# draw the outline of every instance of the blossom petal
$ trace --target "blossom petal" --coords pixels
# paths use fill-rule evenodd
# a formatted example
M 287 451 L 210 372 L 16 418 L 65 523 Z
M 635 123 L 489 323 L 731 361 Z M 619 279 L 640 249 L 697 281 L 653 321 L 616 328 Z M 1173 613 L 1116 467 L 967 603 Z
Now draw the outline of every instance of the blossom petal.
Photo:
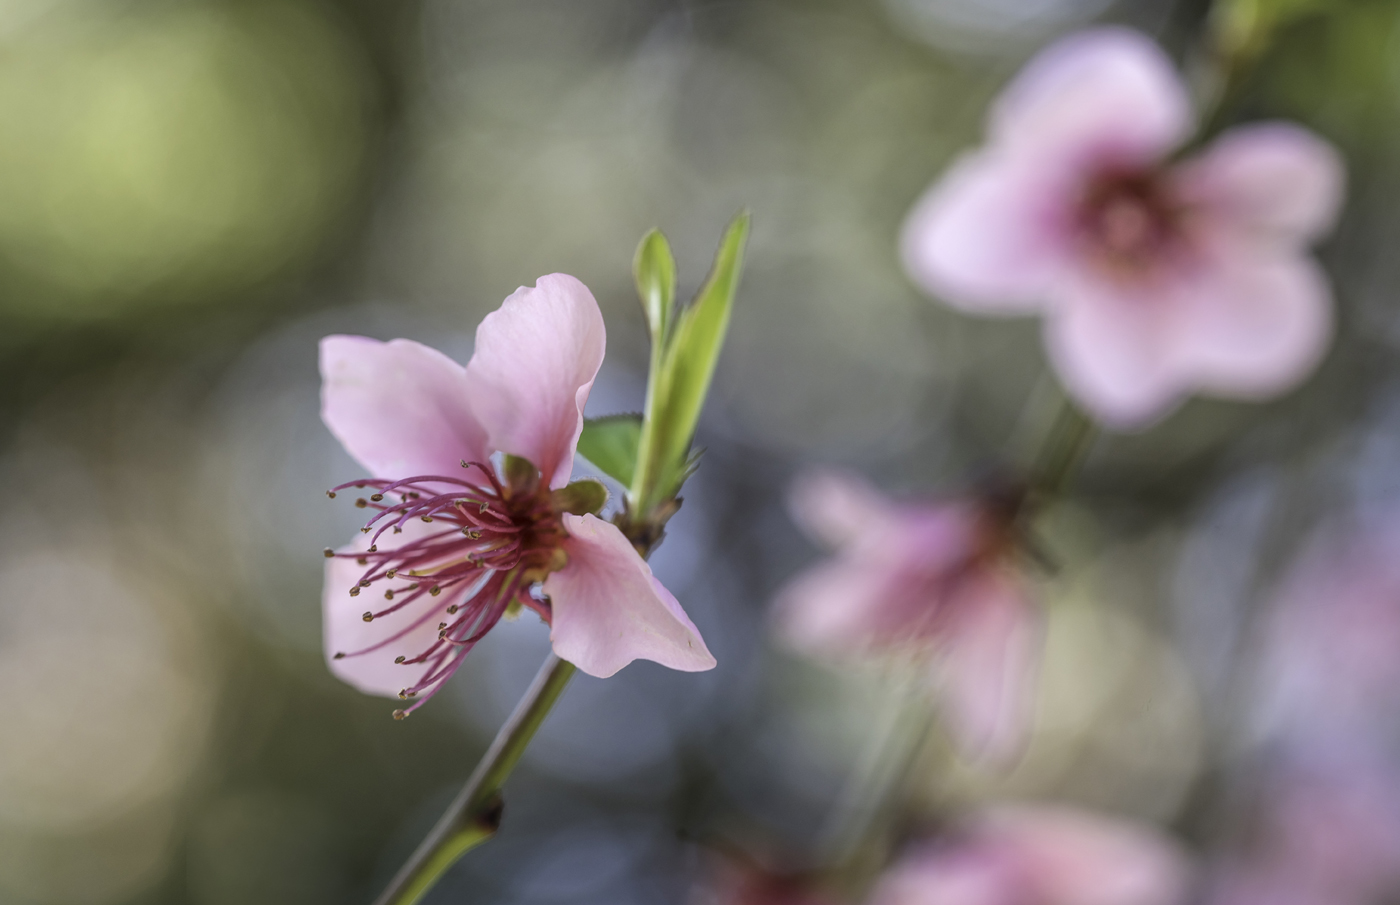
M 1178 177 L 1183 198 L 1234 224 L 1243 233 L 1290 243 L 1308 243 L 1329 232 L 1341 207 L 1346 170 L 1336 149 L 1314 133 L 1289 123 L 1277 122 L 1239 126 L 1224 133 L 1199 157 L 1183 166 Z
M 1031 312 L 1045 302 L 1047 283 L 1067 251 L 1068 230 L 1061 225 L 1072 191 L 1063 185 L 1063 175 L 1028 156 L 986 151 L 960 159 L 919 201 L 906 219 L 901 236 L 901 252 L 906 271 L 922 288 L 961 309 L 980 313 L 1013 314 Z
M 397 656 L 412 658 L 429 648 L 437 639 L 439 616 L 448 604 L 446 598 L 422 597 L 393 614 L 367 623 L 363 619 L 363 612 L 390 606 L 381 596 L 362 594 L 352 598 L 348 593 L 366 571 L 366 566 L 358 565 L 354 559 L 337 557 L 326 561 L 322 603 L 324 649 L 329 668 L 337 677 L 366 694 L 393 697 L 422 676 L 423 665 L 407 666 L 393 662 Z M 377 541 L 382 550 L 415 538 L 430 530 L 418 522 L 409 522 L 401 534 L 386 533 Z M 370 536 L 358 532 L 355 540 L 339 552 L 363 552 L 370 544 Z M 358 653 L 381 643 L 385 645 L 365 653 Z M 337 659 L 337 652 L 348 655 Z
M 935 667 L 943 692 L 947 719 L 952 736 L 966 754 L 1005 763 L 1017 755 L 1025 743 L 1031 718 L 1033 682 L 1043 628 L 1022 584 L 1009 574 L 987 568 L 971 576 L 947 604 L 946 646 Z
M 375 477 L 390 479 L 430 474 L 452 476 L 461 474 L 460 460 L 483 461 L 489 456 L 486 433 L 470 407 L 471 386 L 465 369 L 440 352 L 404 338 L 385 342 L 358 336 L 331 335 L 320 341 L 323 421 L 349 453 Z
M 813 540 L 833 548 L 847 544 L 876 527 L 895 519 L 895 509 L 875 487 L 859 475 L 833 469 L 811 469 L 801 474 L 793 481 L 789 494 L 789 510 L 796 524 Z
M 1171 61 L 1156 44 L 1140 33 L 1119 26 L 1086 30 L 1057 42 L 1037 55 L 1000 96 L 991 112 L 991 140 L 1034 154 L 1050 166 L 1055 160 L 1091 158 L 1101 164 L 1138 165 L 1156 161 L 1190 135 L 1193 117 L 1188 92 Z
M 989 844 L 1002 847 L 1020 868 L 1026 900 L 1049 905 L 1175 905 L 1183 901 L 1189 878 L 1187 862 L 1175 845 L 1149 828 L 1065 808 L 1007 807 L 990 812 L 983 817 L 975 833 Z
M 699 633 L 676 599 L 654 578 L 649 567 L 615 525 L 591 515 L 563 515 L 569 537 L 564 546 L 569 558 L 566 567 L 549 575 L 543 586 L 552 603 L 551 637 L 555 653 L 592 676 L 609 677 L 635 659 L 652 660 L 670 668 L 688 672 L 708 670 L 717 665 Z
M 1218 263 L 1182 287 L 1174 305 L 1178 311 L 1173 353 L 1178 367 L 1195 385 L 1218 395 L 1244 399 L 1263 399 L 1295 386 L 1315 368 L 1327 349 L 1332 333 L 1332 302 L 1327 280 L 1316 263 L 1300 254 L 1257 255 L 1247 248 L 1223 250 Z
M 575 278 L 561 273 L 540 277 L 535 287 L 521 287 L 483 320 L 477 330 L 475 352 L 466 370 L 478 392 L 473 399 L 474 410 L 488 431 L 492 448 L 527 459 L 539 468 L 550 487 L 563 486 L 569 479 L 576 445 L 582 429 L 584 405 L 604 356 L 606 327 L 591 291 Z
M 770 615 L 776 636 L 793 649 L 809 655 L 836 657 L 862 653 L 863 648 L 876 639 L 875 623 L 887 621 L 876 618 L 898 588 L 893 587 L 887 570 L 876 564 L 866 564 L 842 557 L 819 563 L 789 581 L 775 598 Z
M 1169 340 L 1171 308 L 1176 299 L 1164 289 L 1118 287 L 1107 281 L 1090 277 L 1069 282 L 1057 291 L 1062 303 L 1046 323 L 1045 340 L 1050 361 L 1071 396 L 1106 426 L 1119 430 L 1143 429 L 1169 412 L 1188 392 L 1178 369 Z

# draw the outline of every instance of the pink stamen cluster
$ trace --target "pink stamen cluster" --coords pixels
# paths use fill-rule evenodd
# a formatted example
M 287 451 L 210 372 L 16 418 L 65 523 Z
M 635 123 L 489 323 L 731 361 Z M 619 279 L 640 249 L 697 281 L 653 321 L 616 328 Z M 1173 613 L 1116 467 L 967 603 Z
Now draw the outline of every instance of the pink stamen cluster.
M 419 700 L 393 715 L 400 720 L 429 700 L 455 672 L 465 656 L 515 604 L 533 609 L 547 624 L 552 619 L 549 601 L 532 593 L 548 572 L 560 567 L 565 531 L 546 488 L 504 486 L 488 464 L 462 461 L 463 468 L 484 475 L 484 481 L 424 474 L 399 480 L 361 479 L 328 490 L 330 498 L 348 488 L 373 488 L 375 493 L 355 500 L 358 507 L 378 510 L 361 531 L 373 534 L 368 550 L 337 552 L 326 548 L 326 558 L 354 559 L 366 569 L 347 593 L 354 598 L 369 589 L 380 590 L 390 605 L 363 613 L 365 623 L 390 616 L 427 597 L 441 598 L 440 605 L 412 611 L 415 617 L 397 632 L 363 649 L 334 653 L 335 660 L 371 654 L 399 640 L 431 620 L 439 620 L 437 639 L 415 656 L 398 656 L 395 663 L 424 667 L 416 682 L 399 691 L 399 698 Z M 405 525 L 414 519 L 441 527 L 423 536 L 379 550 L 378 542 L 384 533 L 402 534 Z

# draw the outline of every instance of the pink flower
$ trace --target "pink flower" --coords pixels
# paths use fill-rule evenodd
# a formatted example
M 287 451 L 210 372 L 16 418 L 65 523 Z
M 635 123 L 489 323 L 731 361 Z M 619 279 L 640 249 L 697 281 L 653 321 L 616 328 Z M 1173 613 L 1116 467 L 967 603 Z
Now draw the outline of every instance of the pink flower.
M 1028 721 L 1030 680 L 1039 648 L 1040 624 L 1028 589 L 1016 566 L 1008 505 L 972 499 L 921 505 L 901 505 L 888 500 L 859 478 L 835 473 L 816 473 L 799 480 L 793 490 L 794 517 L 812 537 L 836 550 L 835 556 L 802 573 L 781 590 L 773 608 L 777 633 L 793 647 L 810 654 L 838 657 L 877 652 L 912 654 L 928 663 L 930 680 L 943 697 L 953 735 L 967 752 L 1003 760 L 1020 748 Z
M 1067 809 L 1026 807 L 995 809 L 971 821 L 956 840 L 925 843 L 893 866 L 877 886 L 869 905 L 1173 905 L 1183 900 L 1189 875 L 1186 860 L 1173 843 L 1147 828 Z
M 1287 123 L 1263 123 L 1229 129 L 1200 155 L 1175 164 L 1169 156 L 1193 134 L 1192 110 L 1186 89 L 1166 56 L 1145 37 L 1123 28 L 1100 28 L 1069 37 L 1042 52 L 1001 95 L 988 118 L 989 145 L 963 158 L 913 209 L 903 231 L 903 257 L 910 273 L 923 287 L 966 311 L 991 314 L 1044 313 L 1048 356 L 1072 395 L 1110 427 L 1139 428 L 1164 415 L 1193 390 L 1247 400 L 1269 397 L 1294 386 L 1318 364 L 1331 335 L 1331 302 L 1327 280 L 1306 249 L 1328 231 L 1338 210 L 1345 172 L 1336 152 L 1316 135 Z
M 507 613 L 529 607 L 550 625 L 554 652 L 589 674 L 605 678 L 639 657 L 685 671 L 706 670 L 716 665 L 694 625 L 617 527 L 592 514 L 571 514 L 567 488 L 586 400 L 604 354 L 606 329 L 589 289 L 572 277 L 556 273 L 518 290 L 479 325 L 474 356 L 465 368 L 426 346 L 400 339 L 385 343 L 363 337 L 331 336 L 321 341 L 322 418 L 351 455 L 374 476 L 351 484 L 376 490 L 356 504 L 377 510 L 353 545 L 328 555 L 323 603 L 326 651 L 335 675 L 367 693 L 421 699 L 399 718 L 434 695 L 474 645 Z M 527 460 L 534 467 L 497 470 L 492 457 L 499 452 Z M 367 609 L 352 599 L 364 591 L 382 601 Z

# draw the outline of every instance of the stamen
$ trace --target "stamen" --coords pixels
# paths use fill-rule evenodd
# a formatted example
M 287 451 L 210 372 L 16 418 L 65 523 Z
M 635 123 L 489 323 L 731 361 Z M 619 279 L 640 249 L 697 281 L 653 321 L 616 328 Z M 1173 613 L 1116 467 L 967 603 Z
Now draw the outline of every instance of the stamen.
M 374 613 L 370 611 L 365 611 L 362 616 L 362 620 L 367 623 L 372 622 L 374 618 Z

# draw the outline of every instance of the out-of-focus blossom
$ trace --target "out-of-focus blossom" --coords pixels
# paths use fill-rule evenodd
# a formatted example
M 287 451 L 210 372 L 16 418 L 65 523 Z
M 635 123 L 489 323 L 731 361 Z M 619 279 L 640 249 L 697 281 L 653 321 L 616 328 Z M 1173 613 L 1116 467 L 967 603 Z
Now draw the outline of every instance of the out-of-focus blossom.
M 329 551 L 323 600 L 326 652 L 335 674 L 366 693 L 420 698 L 410 711 L 431 697 L 459 666 L 464 655 L 507 613 L 529 607 L 550 625 L 554 651 L 589 674 L 605 678 L 638 657 L 686 671 L 709 669 L 716 664 L 689 618 L 617 528 L 592 514 L 602 502 L 601 484 L 567 484 L 587 397 L 604 354 L 605 332 L 601 314 L 588 288 L 570 276 L 555 273 L 517 291 L 478 327 L 474 356 L 465 368 L 430 348 L 403 339 L 384 343 L 362 337 L 330 336 L 321 345 L 323 421 L 373 477 L 349 485 L 375 489 L 356 505 L 377 510 L 355 543 L 339 552 Z M 365 590 L 381 593 L 385 603 L 365 611 L 351 600 Z
M 1188 862 L 1173 843 L 1148 828 L 1068 809 L 1023 807 L 996 809 L 974 819 L 953 839 L 927 842 L 909 853 L 885 874 L 875 891 L 869 905 L 1172 905 L 1183 900 L 1189 877 Z
M 1162 416 L 1193 391 L 1243 399 L 1267 398 L 1292 387 L 1313 369 L 1329 342 L 1332 321 L 1330 289 L 1307 247 L 1328 231 L 1339 207 L 1345 171 L 1336 151 L 1310 131 L 1278 121 L 1229 129 L 1201 154 L 1179 163 L 1169 159 L 1195 128 L 1187 90 L 1167 57 L 1149 39 L 1123 28 L 1102 28 L 1071 36 L 1041 53 L 998 99 L 989 117 L 989 144 L 961 160 L 917 205 L 904 226 L 903 255 L 908 270 L 920 285 L 966 311 L 989 314 L 1044 313 L 1049 360 L 1073 395 L 1108 426 L 1136 429 Z
M 775 630 L 791 647 L 816 656 L 838 658 L 875 653 L 912 654 L 928 663 L 930 680 L 941 695 L 954 738 L 967 753 L 1003 760 L 1021 746 L 1029 719 L 1030 685 L 1040 644 L 1041 626 L 1030 590 L 1015 561 L 1012 505 L 992 499 L 971 498 L 928 504 L 900 504 L 887 499 L 863 480 L 846 474 L 819 471 L 799 479 L 792 492 L 793 516 L 810 536 L 835 550 L 835 555 L 798 576 L 779 592 L 774 608 Z

